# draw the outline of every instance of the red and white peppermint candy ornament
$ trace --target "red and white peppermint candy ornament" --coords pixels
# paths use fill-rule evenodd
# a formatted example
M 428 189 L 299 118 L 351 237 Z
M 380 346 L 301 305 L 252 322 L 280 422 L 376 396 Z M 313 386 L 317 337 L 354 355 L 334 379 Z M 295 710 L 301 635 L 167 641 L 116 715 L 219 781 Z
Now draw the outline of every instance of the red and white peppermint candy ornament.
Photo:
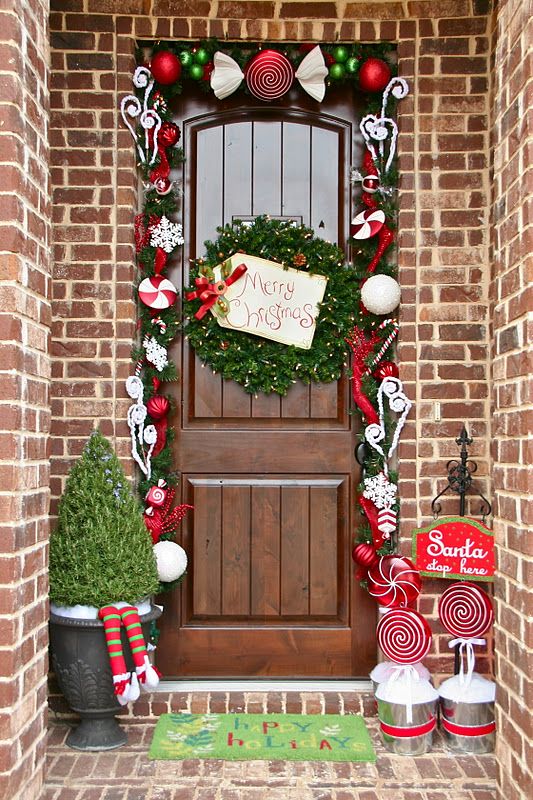
M 416 611 L 403 608 L 397 608 L 389 611 L 382 616 L 377 627 L 377 637 L 378 645 L 386 657 L 398 664 L 415 664 L 422 660 L 427 654 L 431 646 L 432 638 L 431 630 L 426 620 Z
M 382 227 L 385 221 L 385 213 L 379 209 L 372 210 L 368 209 L 362 211 L 353 218 L 351 223 L 350 232 L 351 237 L 355 239 L 362 240 L 370 238 L 377 234 Z
M 177 290 L 170 280 L 160 275 L 155 275 L 144 279 L 140 284 L 138 288 L 139 296 L 140 300 L 148 307 L 154 309 L 165 309 L 173 305 L 177 298 Z
M 411 605 L 420 594 L 422 582 L 420 574 L 416 567 L 409 559 L 396 555 L 387 555 L 380 558 L 379 562 L 370 569 L 368 575 L 368 592 L 381 605 L 391 608 Z
M 466 582 L 460 582 L 452 585 L 445 590 L 438 603 L 438 613 L 441 622 L 448 632 L 457 637 L 464 638 L 476 638 L 484 635 L 492 624 L 494 617 L 494 613 L 491 601 L 487 594 L 474 583 Z
M 144 501 L 150 506 L 157 508 L 161 508 L 164 504 L 166 500 L 168 492 L 167 485 L 164 480 L 159 480 L 158 484 L 149 488 Z
M 282 97 L 291 87 L 294 77 L 293 67 L 288 59 L 281 52 L 266 49 L 261 51 L 251 60 L 246 69 L 246 80 L 248 88 L 253 95 L 262 101 L 271 101 Z

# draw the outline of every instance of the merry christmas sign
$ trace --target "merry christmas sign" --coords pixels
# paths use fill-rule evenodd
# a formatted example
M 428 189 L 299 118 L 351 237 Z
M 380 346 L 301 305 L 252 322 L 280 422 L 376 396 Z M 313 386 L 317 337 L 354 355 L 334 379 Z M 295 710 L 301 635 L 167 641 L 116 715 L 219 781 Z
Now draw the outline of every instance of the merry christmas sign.
M 226 272 L 230 266 L 232 275 L 243 263 L 247 270 L 225 290 L 223 296 L 228 305 L 227 314 L 220 314 L 215 305 L 210 309 L 222 327 L 245 332 L 304 349 L 311 349 L 320 304 L 323 299 L 327 284 L 327 278 L 321 275 L 311 274 L 290 268 L 286 269 L 280 264 L 253 256 L 239 253 L 232 256 L 225 264 Z M 214 269 L 215 282 L 222 280 L 222 266 Z
M 454 579 L 467 578 L 472 581 L 492 581 L 495 569 L 493 532 L 480 522 L 460 516 L 451 516 L 434 521 L 431 525 L 413 531 L 413 560 L 422 575 Z

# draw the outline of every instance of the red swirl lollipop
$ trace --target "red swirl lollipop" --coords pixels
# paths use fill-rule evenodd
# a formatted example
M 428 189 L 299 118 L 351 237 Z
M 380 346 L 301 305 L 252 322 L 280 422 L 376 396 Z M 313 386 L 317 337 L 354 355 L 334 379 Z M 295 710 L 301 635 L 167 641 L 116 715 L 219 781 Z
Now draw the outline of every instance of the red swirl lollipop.
M 396 555 L 381 556 L 378 563 L 370 568 L 368 575 L 368 593 L 376 599 L 378 603 L 389 608 L 407 606 L 413 603 L 421 592 L 421 580 L 419 572 L 415 566 L 409 559 Z
M 294 77 L 293 67 L 288 59 L 281 52 L 266 49 L 259 52 L 249 63 L 246 70 L 246 80 L 248 88 L 253 95 L 262 101 L 271 101 L 282 97 L 288 90 L 292 84 Z
M 422 615 L 413 610 L 402 608 L 397 608 L 389 611 L 382 616 L 377 627 L 377 638 L 379 647 L 387 658 L 399 664 L 415 664 L 422 660 L 427 654 L 431 646 L 432 636 L 429 625 Z
M 494 617 L 494 613 L 491 601 L 487 594 L 474 583 L 466 582 L 460 582 L 451 585 L 445 590 L 438 603 L 438 612 L 440 620 L 449 633 L 459 638 L 475 638 L 483 636 L 492 624 Z

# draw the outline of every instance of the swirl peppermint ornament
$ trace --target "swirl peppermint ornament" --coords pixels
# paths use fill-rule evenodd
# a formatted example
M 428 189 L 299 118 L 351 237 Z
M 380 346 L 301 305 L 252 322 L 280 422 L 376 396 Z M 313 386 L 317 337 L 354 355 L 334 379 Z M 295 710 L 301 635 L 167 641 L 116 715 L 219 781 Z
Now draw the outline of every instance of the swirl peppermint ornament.
M 448 632 L 456 637 L 467 638 L 475 638 L 483 636 L 494 621 L 494 613 L 491 601 L 487 594 L 475 584 L 468 582 L 460 582 L 452 585 L 443 593 L 438 604 L 438 613 L 441 622 Z
M 370 238 L 377 234 L 383 226 L 385 222 L 385 213 L 381 210 L 368 209 L 360 212 L 351 221 L 350 233 L 351 237 L 358 240 L 362 240 Z
M 177 290 L 171 281 L 160 275 L 155 275 L 144 279 L 138 287 L 139 299 L 149 308 L 160 310 L 168 308 L 174 304 L 178 295 Z
M 381 605 L 391 608 L 403 607 L 412 604 L 419 596 L 422 584 L 419 572 L 416 567 L 409 559 L 396 555 L 381 556 L 378 563 L 370 568 L 368 575 L 368 592 Z
M 378 645 L 386 657 L 395 663 L 405 665 L 419 663 L 427 654 L 431 646 L 432 636 L 429 625 L 422 615 L 411 609 L 398 608 L 388 612 L 381 617 L 377 627 L 377 635 Z
M 273 50 L 262 50 L 250 62 L 246 70 L 246 82 L 249 90 L 255 97 L 263 101 L 270 101 L 281 98 L 291 87 L 294 77 L 293 67 L 288 59 L 280 52 Z

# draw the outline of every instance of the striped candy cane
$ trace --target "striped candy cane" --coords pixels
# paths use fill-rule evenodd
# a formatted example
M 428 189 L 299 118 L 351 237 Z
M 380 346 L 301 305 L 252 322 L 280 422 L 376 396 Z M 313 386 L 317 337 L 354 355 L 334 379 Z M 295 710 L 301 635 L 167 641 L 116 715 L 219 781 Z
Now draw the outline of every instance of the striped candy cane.
M 389 325 L 394 326 L 388 337 L 384 341 L 381 347 L 370 363 L 366 370 L 365 374 L 369 374 L 372 370 L 379 362 L 388 348 L 397 336 L 399 329 L 399 325 L 397 321 L 393 319 L 386 319 L 380 323 L 377 330 L 382 330 Z

